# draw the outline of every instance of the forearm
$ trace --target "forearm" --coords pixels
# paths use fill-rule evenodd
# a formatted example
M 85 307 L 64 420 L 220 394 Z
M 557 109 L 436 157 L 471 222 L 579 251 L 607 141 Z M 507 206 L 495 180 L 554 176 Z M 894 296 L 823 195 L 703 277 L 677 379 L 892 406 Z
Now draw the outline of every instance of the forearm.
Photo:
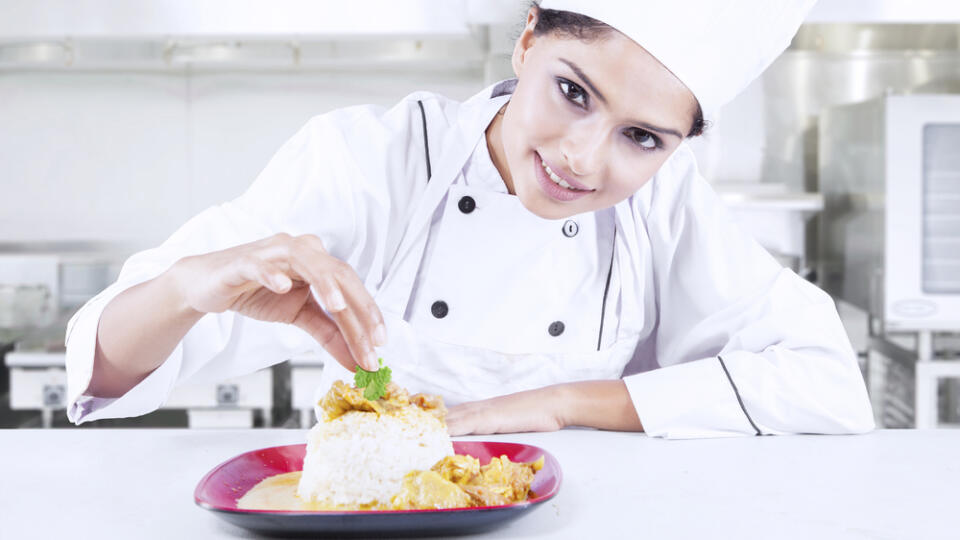
M 172 268 L 156 278 L 133 287 L 120 294 L 107 304 L 101 315 L 98 327 L 92 377 L 86 393 L 100 397 L 119 397 L 127 392 L 163 363 L 194 324 L 204 315 L 188 307 L 177 290 Z
M 558 416 L 561 426 L 584 426 L 607 430 L 626 431 L 643 431 L 643 427 L 631 399 L 625 383 L 621 380 L 601 380 L 597 381 L 586 381 L 563 384 L 548 388 L 558 395 L 553 401 L 559 408 Z
M 620 431 L 642 431 L 643 427 L 638 417 L 626 386 L 622 380 L 603 380 L 559 384 L 478 401 L 464 403 L 451 408 L 447 416 L 447 425 L 451 435 L 552 431 L 569 426 L 581 426 Z

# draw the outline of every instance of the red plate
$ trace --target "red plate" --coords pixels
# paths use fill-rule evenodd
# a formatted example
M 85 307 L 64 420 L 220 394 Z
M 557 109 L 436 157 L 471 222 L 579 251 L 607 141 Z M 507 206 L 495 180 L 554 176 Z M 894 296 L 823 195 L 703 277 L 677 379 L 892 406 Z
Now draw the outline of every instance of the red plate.
M 499 442 L 471 442 L 454 441 L 454 453 L 478 458 L 481 464 L 487 464 L 491 458 L 505 455 L 513 462 L 529 462 L 544 457 L 544 467 L 536 473 L 531 489 L 537 496 L 523 502 L 490 507 L 432 510 L 367 511 L 329 511 L 319 512 L 251 510 L 237 510 L 236 501 L 261 480 L 272 475 L 302 470 L 306 444 L 280 446 L 251 451 L 228 460 L 213 469 L 199 482 L 194 494 L 196 503 L 235 525 L 266 535 L 320 535 L 329 536 L 385 534 L 411 536 L 470 533 L 491 529 L 517 518 L 556 495 L 560 487 L 562 476 L 559 464 L 551 454 L 536 446 Z

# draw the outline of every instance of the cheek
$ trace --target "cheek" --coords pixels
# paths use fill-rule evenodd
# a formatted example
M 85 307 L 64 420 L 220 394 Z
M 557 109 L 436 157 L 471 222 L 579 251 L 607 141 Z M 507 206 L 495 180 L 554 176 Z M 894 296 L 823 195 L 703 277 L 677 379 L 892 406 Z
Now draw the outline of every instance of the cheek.
M 662 155 L 654 156 L 634 156 L 629 154 L 608 161 L 609 168 L 609 175 L 605 190 L 607 192 L 606 197 L 617 202 L 628 197 L 640 189 L 649 182 L 666 160 Z
M 547 85 L 535 85 L 525 87 L 511 99 L 511 106 L 515 107 L 511 129 L 515 130 L 512 134 L 514 139 L 523 139 L 528 147 L 536 148 L 550 143 L 562 135 L 572 119 L 567 116 L 567 112 L 557 104 Z

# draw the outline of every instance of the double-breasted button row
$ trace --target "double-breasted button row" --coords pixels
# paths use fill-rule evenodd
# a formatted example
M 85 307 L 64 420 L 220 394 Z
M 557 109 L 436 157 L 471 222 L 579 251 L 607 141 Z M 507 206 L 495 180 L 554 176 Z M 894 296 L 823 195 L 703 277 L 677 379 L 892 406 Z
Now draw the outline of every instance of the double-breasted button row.
M 446 317 L 449 312 L 449 306 L 444 300 L 436 300 L 431 306 L 431 313 L 435 318 L 440 319 Z M 565 329 L 565 324 L 561 321 L 555 321 L 548 326 L 548 333 L 552 336 L 556 337 L 562 334 Z
M 462 196 L 458 202 L 458 207 L 461 212 L 465 214 L 471 214 L 476 208 L 476 200 L 470 196 Z M 562 227 L 563 234 L 567 237 L 573 237 L 577 235 L 579 231 L 579 226 L 575 220 L 567 220 Z

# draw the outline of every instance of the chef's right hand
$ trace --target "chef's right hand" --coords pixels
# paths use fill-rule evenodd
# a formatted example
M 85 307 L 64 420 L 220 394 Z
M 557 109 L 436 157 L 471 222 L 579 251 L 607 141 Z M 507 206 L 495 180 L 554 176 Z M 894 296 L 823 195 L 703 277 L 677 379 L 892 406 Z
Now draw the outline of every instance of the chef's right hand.
M 230 310 L 258 320 L 293 324 L 309 333 L 342 365 L 353 372 L 357 364 L 370 371 L 379 369 L 374 347 L 385 344 L 386 332 L 381 312 L 355 271 L 346 263 L 327 253 L 319 237 L 312 235 L 293 236 L 281 233 L 258 241 L 207 254 L 186 257 L 178 261 L 172 269 L 180 296 L 189 308 L 202 313 L 218 313 Z

